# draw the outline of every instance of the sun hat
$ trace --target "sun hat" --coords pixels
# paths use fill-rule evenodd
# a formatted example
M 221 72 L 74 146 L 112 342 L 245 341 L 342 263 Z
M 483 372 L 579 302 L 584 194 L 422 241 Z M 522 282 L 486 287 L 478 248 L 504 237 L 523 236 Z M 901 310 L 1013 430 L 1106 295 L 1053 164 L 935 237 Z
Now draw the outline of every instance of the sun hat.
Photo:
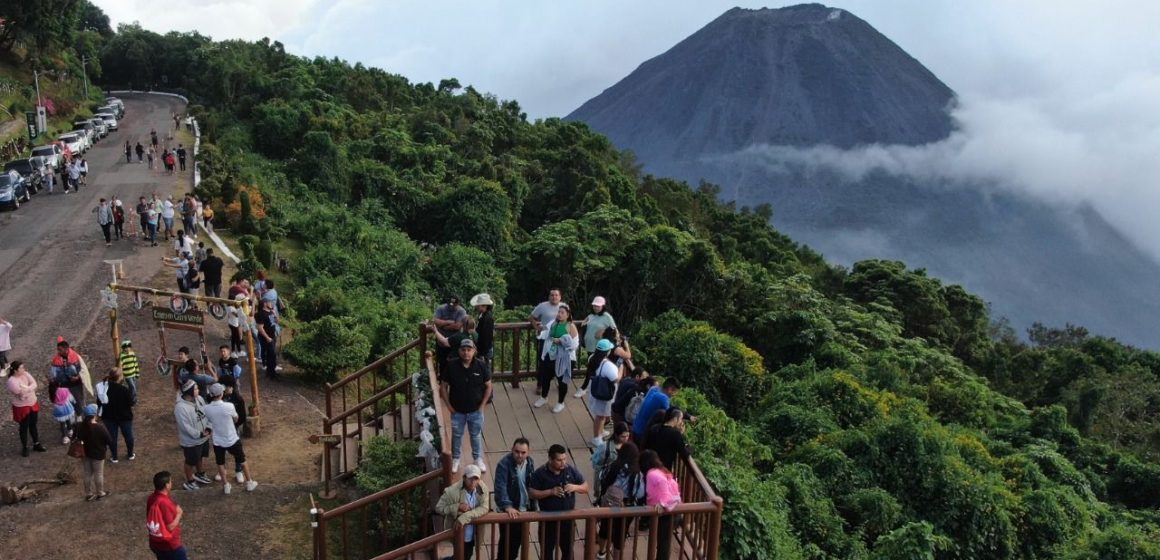
M 477 294 L 471 298 L 469 303 L 473 306 L 486 305 L 495 305 L 490 295 L 486 293 Z
M 596 349 L 599 351 L 608 351 L 612 350 L 614 346 L 613 343 L 606 339 L 602 339 L 596 343 Z
M 591 305 L 595 306 L 599 306 L 603 307 L 606 306 L 606 299 L 602 296 L 596 296 L 592 301 Z

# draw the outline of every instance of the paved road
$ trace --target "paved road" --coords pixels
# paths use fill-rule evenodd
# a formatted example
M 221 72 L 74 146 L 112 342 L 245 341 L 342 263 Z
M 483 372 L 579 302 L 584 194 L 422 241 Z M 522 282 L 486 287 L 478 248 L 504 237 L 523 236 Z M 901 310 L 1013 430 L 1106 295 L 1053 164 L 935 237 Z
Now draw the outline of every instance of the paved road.
M 29 370 L 43 380 L 57 335 L 62 335 L 71 341 L 81 341 L 100 313 L 99 289 L 111 280 L 110 267 L 102 262 L 106 259 L 125 259 L 130 279 L 143 280 L 153 275 L 160 264 L 161 249 L 144 248 L 132 241 L 122 240 L 107 249 L 93 211 L 101 197 L 119 196 L 128 205 L 134 204 L 138 196 L 172 185 L 175 179 L 157 171 L 150 171 L 145 164 L 126 163 L 123 154 L 124 141 L 148 143 L 153 127 L 163 136 L 172 129 L 172 113 L 184 111 L 179 100 L 158 96 L 142 96 L 137 98 L 125 97 L 126 113 L 118 130 L 96 144 L 85 156 L 89 163 L 88 185 L 78 193 L 62 194 L 58 185 L 56 194 L 50 195 L 43 191 L 17 210 L 0 212 L 0 316 L 14 324 L 12 358 L 29 363 Z M 91 337 L 92 343 L 103 343 L 109 339 L 103 335 Z

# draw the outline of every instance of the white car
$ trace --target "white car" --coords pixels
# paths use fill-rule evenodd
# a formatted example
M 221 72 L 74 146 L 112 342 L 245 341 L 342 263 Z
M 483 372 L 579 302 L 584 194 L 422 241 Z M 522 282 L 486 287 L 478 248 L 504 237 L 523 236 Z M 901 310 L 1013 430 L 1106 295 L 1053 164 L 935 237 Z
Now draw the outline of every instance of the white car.
M 94 127 L 99 137 L 103 138 L 107 137 L 110 129 L 106 122 L 101 118 L 95 117 L 89 120 L 89 121 Z
M 106 124 L 110 130 L 114 131 L 118 130 L 118 123 L 116 118 L 113 114 L 109 113 L 99 113 L 94 116 L 97 118 L 101 118 Z
M 34 147 L 32 151 L 32 156 L 45 158 L 46 165 L 53 169 L 59 169 L 63 161 L 64 155 L 63 149 L 58 144 L 51 144 Z
M 66 144 L 74 157 L 79 156 L 84 150 L 84 141 L 80 136 L 74 133 L 67 133 L 59 136 L 57 140 Z
M 72 134 L 77 135 L 81 142 L 83 151 L 88 151 L 93 145 L 95 141 L 94 134 L 88 130 L 77 128 L 79 129 L 69 132 Z

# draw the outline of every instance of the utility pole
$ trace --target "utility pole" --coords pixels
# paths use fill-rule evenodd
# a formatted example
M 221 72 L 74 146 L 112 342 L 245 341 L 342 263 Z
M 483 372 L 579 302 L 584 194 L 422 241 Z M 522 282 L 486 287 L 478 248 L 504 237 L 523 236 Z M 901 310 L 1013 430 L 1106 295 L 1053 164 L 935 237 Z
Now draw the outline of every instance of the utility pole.
M 86 100 L 88 99 L 89 95 L 89 91 L 87 77 L 87 60 L 85 55 L 82 55 L 82 72 L 84 80 L 84 92 Z
M 34 81 L 37 94 L 37 107 L 42 106 L 41 97 L 38 78 L 38 71 L 34 71 Z

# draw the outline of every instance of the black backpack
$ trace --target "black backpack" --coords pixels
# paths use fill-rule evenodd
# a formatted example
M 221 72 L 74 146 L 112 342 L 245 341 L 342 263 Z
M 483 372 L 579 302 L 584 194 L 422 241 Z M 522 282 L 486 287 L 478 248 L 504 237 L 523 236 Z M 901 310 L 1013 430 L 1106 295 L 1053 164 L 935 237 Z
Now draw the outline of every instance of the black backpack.
M 615 387 L 614 382 L 606 378 L 599 374 L 600 367 L 595 370 L 595 374 L 592 378 L 590 386 L 590 391 L 593 398 L 604 401 L 608 401 L 613 399 L 615 392 Z

